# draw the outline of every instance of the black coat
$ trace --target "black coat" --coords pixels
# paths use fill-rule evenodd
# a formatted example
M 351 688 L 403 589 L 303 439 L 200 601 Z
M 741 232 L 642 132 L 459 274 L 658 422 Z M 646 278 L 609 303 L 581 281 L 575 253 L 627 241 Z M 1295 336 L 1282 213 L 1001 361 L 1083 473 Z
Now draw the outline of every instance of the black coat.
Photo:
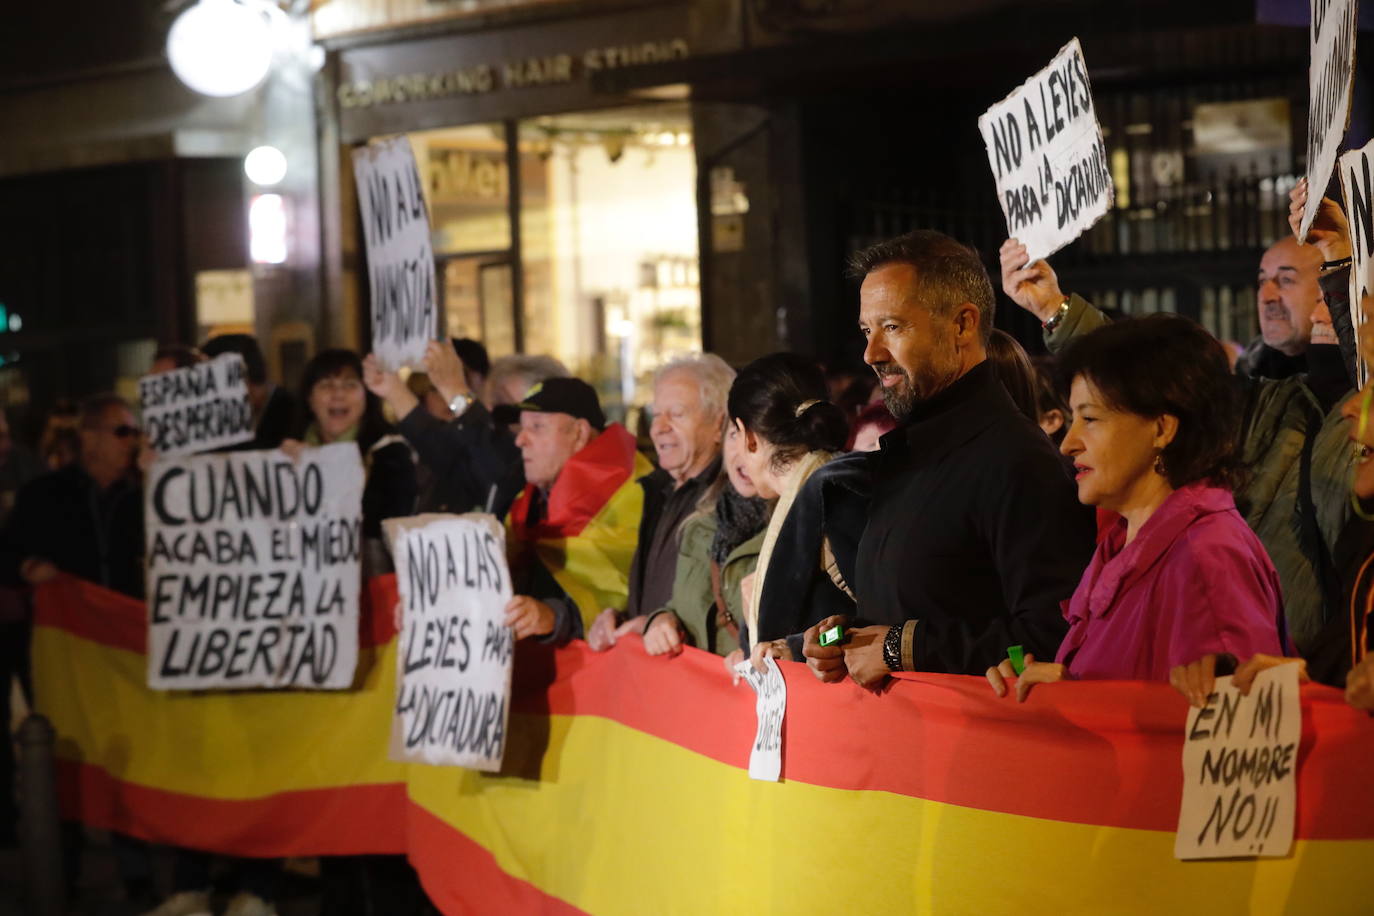
M 417 482 L 416 469 L 410 448 L 398 439 L 392 439 L 389 443 L 374 447 L 363 453 L 367 470 L 362 499 L 362 533 L 365 538 L 380 538 L 382 534 L 382 523 L 385 519 L 409 516 L 414 513 L 417 496 Z
M 838 571 L 852 592 L 857 552 L 865 527 L 869 508 L 871 484 L 868 453 L 854 453 L 837 458 L 816 470 L 801 487 L 777 534 L 765 580 L 766 586 L 760 600 L 758 619 L 759 642 L 791 636 L 794 655 L 800 656 L 800 634 L 813 624 L 831 615 L 854 615 L 855 603 L 821 566 L 823 541 L 828 539 Z M 742 646 L 747 643 L 747 634 L 742 637 Z
M 508 428 L 495 422 L 481 402 L 473 402 L 457 420 L 445 422 L 428 413 L 421 404 L 398 422 L 397 429 L 413 447 L 432 477 L 432 484 L 421 503 L 419 511 L 463 513 L 489 510 L 501 519 L 525 485 L 521 455 Z
M 1067 628 L 1059 604 L 1074 592 L 1094 547 L 1093 515 L 1077 502 L 1076 489 L 1048 437 L 1018 410 L 985 361 L 921 406 L 905 424 L 885 436 L 873 463 L 874 489 L 868 524 L 858 550 L 855 585 L 860 622 L 895 625 L 915 618 L 915 658 L 917 670 L 978 675 L 1004 658 L 1008 646 L 1019 645 L 1039 659 L 1052 659 Z
M 77 464 L 33 479 L 18 491 L 15 505 L 0 533 L 0 584 L 19 585 L 19 566 L 25 558 L 33 556 L 49 560 L 65 573 L 94 582 L 133 597 L 142 597 L 144 590 L 144 544 L 142 489 L 130 481 L 120 481 L 101 493 L 92 478 Z

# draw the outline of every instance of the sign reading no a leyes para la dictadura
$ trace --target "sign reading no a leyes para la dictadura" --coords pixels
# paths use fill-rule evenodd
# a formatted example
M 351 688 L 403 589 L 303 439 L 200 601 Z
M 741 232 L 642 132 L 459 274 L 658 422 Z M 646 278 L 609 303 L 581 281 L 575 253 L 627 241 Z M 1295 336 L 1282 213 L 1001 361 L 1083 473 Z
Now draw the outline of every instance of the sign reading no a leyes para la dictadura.
M 593 48 L 579 53 L 559 53 L 521 58 L 498 63 L 484 63 L 441 72 L 405 74 L 371 80 L 360 80 L 341 84 L 337 91 L 338 102 L 343 109 L 367 108 L 374 106 L 459 96 L 484 94 L 503 89 L 518 89 L 567 84 L 597 71 L 684 59 L 691 53 L 687 41 L 681 37 Z

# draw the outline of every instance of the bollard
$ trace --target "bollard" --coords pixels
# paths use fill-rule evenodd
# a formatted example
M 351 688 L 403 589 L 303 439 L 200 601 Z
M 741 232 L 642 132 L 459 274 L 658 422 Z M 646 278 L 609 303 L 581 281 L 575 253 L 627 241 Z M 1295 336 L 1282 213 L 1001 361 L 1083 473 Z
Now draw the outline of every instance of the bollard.
M 63 874 L 61 830 L 55 785 L 55 766 L 54 755 L 55 731 L 45 716 L 30 714 L 17 731 L 20 748 L 18 773 L 20 820 L 19 828 L 25 875 L 28 912 L 34 916 L 62 916 L 65 908 Z

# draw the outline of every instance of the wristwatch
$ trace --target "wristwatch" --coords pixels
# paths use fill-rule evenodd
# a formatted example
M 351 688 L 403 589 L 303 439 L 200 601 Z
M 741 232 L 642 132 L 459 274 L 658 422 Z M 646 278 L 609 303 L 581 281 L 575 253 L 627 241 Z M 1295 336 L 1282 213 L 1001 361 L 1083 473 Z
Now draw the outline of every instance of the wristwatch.
M 457 395 L 447 404 L 450 411 L 455 419 L 461 416 L 476 399 L 472 392 L 468 391 Z
M 1063 320 L 1070 308 L 1070 300 L 1067 296 L 1061 303 L 1055 313 L 1041 325 L 1046 333 L 1052 333 Z

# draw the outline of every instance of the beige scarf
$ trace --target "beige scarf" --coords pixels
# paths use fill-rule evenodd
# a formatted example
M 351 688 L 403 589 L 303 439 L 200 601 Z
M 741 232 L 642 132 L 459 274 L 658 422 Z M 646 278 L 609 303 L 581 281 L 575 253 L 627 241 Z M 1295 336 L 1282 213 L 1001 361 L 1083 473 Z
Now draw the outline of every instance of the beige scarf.
M 759 605 L 772 552 L 782 526 L 800 489 L 815 472 L 840 454 L 823 451 L 809 452 L 797 460 L 787 473 L 779 499 L 770 519 L 759 555 L 752 592 L 745 607 L 745 615 L 748 628 L 751 650 L 757 641 Z

